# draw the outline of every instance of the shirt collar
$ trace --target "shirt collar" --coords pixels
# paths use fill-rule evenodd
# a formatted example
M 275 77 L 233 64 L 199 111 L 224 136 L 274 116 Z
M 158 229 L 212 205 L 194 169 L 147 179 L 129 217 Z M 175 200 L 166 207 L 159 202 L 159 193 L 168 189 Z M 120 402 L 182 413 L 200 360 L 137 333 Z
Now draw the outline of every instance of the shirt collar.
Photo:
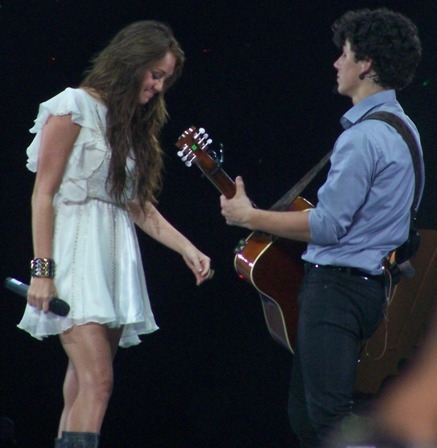
M 392 89 L 384 90 L 375 94 L 369 96 L 364 99 L 350 109 L 341 117 L 340 122 L 344 129 L 347 129 L 352 126 L 360 120 L 365 115 L 371 110 L 380 105 L 387 102 L 396 100 L 396 92 Z

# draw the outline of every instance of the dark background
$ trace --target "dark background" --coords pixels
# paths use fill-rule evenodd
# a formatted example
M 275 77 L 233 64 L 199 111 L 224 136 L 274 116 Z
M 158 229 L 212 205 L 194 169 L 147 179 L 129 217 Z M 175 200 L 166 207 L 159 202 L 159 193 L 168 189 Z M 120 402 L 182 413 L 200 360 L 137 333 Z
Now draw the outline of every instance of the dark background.
M 237 278 L 233 268 L 233 247 L 249 232 L 226 226 L 220 214 L 218 192 L 195 168 L 186 168 L 176 156 L 175 140 L 189 125 L 204 126 L 215 141 L 225 144 L 225 169 L 231 177 L 242 174 L 249 194 L 259 207 L 269 207 L 329 150 L 340 130 L 339 118 L 350 106 L 349 100 L 332 93 L 336 78 L 332 65 L 338 54 L 331 41 L 331 23 L 347 9 L 386 6 L 407 14 L 418 25 L 425 53 L 415 81 L 398 97 L 421 131 L 427 167 L 427 184 L 419 218 L 419 228 L 437 228 L 435 175 L 436 105 L 436 8 L 434 1 L 386 1 L 272 0 L 268 1 L 32 0 L 0 0 L 0 82 L 1 132 L 0 147 L 1 279 L 11 276 L 28 281 L 28 262 L 32 258 L 29 203 L 34 175 L 26 170 L 25 150 L 33 137 L 28 133 L 40 103 L 67 87 L 78 85 L 89 60 L 122 27 L 136 20 L 153 19 L 169 22 L 187 55 L 185 75 L 166 96 L 171 118 L 162 135 L 167 157 L 164 189 L 160 197 L 160 211 L 212 258 L 216 274 L 214 280 L 198 288 L 179 256 L 140 235 L 152 304 L 161 331 L 143 337 L 141 345 L 119 352 L 115 363 L 116 379 L 115 389 L 102 432 L 102 447 L 142 446 L 152 448 L 283 448 L 296 445 L 285 415 L 291 355 L 268 336 L 258 296 L 253 287 Z M 26 301 L 3 289 L 0 295 L 0 413 L 15 421 L 17 446 L 36 448 L 52 446 L 62 405 L 61 388 L 66 360 L 56 337 L 40 342 L 17 329 Z M 317 178 L 303 195 L 312 202 L 323 178 Z

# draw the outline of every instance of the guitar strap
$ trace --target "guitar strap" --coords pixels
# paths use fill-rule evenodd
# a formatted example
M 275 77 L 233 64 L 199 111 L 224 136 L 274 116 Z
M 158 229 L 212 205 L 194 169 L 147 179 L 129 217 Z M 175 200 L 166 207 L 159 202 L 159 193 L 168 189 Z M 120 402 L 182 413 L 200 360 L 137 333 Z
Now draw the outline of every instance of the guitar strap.
M 395 250 L 395 261 L 390 260 L 391 256 L 388 257 L 389 262 L 388 264 L 393 284 L 397 284 L 400 280 L 402 276 L 408 277 L 412 277 L 415 272 L 409 261 L 417 252 L 419 248 L 421 239 L 420 235 L 415 228 L 415 222 L 420 199 L 421 188 L 423 184 L 423 174 L 421 169 L 419 148 L 415 139 L 411 131 L 404 121 L 397 116 L 391 113 L 383 111 L 379 111 L 371 114 L 363 118 L 363 120 L 370 119 L 377 119 L 385 122 L 394 127 L 408 145 L 413 163 L 415 175 L 415 191 L 410 213 L 410 226 L 408 238 L 404 243 Z
M 420 153 L 415 140 L 410 130 L 403 120 L 391 112 L 379 111 L 364 117 L 361 121 L 369 119 L 378 119 L 383 121 L 394 127 L 403 138 L 407 144 L 412 158 L 415 174 L 415 194 L 411 210 L 412 224 L 415 221 L 420 197 L 421 186 L 423 182 L 420 164 Z M 288 191 L 276 202 L 269 209 L 273 211 L 281 211 L 287 208 L 302 192 L 327 163 L 333 151 L 330 151 L 309 171 Z
M 421 186 L 423 183 L 420 161 L 420 154 L 417 143 L 411 131 L 403 120 L 394 114 L 384 111 L 379 111 L 364 117 L 361 121 L 371 119 L 376 119 L 384 121 L 396 129 L 399 134 L 401 135 L 408 146 L 413 163 L 415 175 L 415 192 L 411 210 L 412 221 L 415 220 L 420 198 Z
M 333 151 L 330 151 L 309 171 L 288 191 L 276 202 L 270 207 L 270 211 L 281 211 L 287 208 L 302 192 L 307 186 L 321 170 L 325 165 L 328 161 Z

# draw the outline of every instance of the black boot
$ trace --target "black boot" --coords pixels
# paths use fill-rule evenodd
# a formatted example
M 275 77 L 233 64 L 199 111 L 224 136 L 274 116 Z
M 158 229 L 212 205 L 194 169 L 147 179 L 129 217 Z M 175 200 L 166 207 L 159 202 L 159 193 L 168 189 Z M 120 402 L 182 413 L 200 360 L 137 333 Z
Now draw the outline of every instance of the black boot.
M 62 432 L 62 441 L 61 448 L 98 448 L 99 446 L 100 435 L 98 433 L 84 432 Z

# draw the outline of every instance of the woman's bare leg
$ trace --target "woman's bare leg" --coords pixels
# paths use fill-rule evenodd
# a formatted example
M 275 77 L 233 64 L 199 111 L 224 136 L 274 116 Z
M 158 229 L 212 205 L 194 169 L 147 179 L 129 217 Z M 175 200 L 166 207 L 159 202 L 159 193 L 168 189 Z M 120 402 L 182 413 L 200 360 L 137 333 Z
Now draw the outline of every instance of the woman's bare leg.
M 122 328 L 112 329 L 96 323 L 90 323 L 79 326 L 75 326 L 67 332 L 61 335 L 60 339 L 69 359 L 64 385 L 64 408 L 61 418 L 59 429 L 59 436 L 65 431 L 90 432 L 99 433 L 112 391 L 113 379 L 113 370 L 112 365 L 122 330 Z
M 62 432 L 66 430 L 66 421 L 70 412 L 72 406 L 76 398 L 78 389 L 78 382 L 75 369 L 70 359 L 69 360 L 65 377 L 63 387 L 64 407 L 61 416 L 58 433 L 59 439 L 62 435 Z

